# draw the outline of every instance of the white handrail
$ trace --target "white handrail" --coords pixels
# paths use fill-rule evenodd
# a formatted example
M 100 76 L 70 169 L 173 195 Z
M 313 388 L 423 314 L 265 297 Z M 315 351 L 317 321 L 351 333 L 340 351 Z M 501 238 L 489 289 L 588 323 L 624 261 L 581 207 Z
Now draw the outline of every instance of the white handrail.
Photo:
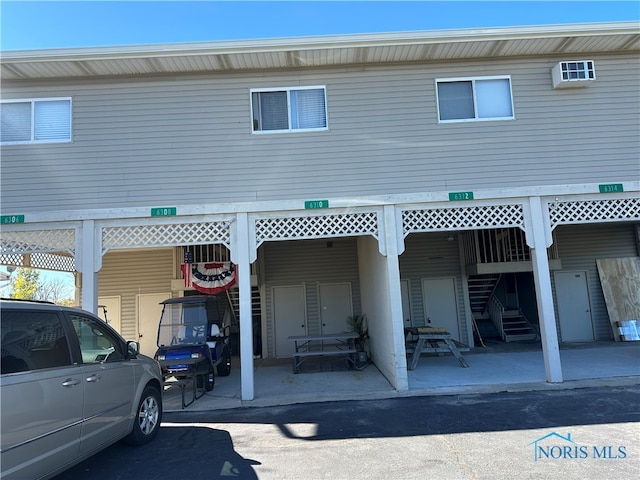
M 465 265 L 476 264 L 520 262 L 527 262 L 531 261 L 530 249 L 527 245 L 525 232 L 519 228 L 498 228 L 494 229 L 476 230 L 466 232 L 463 236 L 463 248 Z M 549 259 L 558 259 L 557 245 L 555 242 L 549 249 Z
M 500 301 L 495 295 L 492 295 L 488 303 L 488 312 L 491 320 L 494 325 L 498 331 L 502 339 L 504 339 L 503 316 L 505 309 L 504 305 Z

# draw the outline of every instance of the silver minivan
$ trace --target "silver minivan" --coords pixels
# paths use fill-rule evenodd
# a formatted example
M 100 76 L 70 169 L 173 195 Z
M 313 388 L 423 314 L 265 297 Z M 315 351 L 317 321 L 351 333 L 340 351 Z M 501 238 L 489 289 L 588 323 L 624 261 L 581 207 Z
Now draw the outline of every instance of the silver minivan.
M 0 301 L 1 342 L 0 375 L 0 476 L 3 480 L 18 479 L 43 479 L 50 478 L 119 440 L 138 445 L 151 441 L 158 433 L 162 416 L 162 378 L 158 362 L 140 354 L 137 342 L 127 342 L 102 319 L 83 310 L 41 302 L 6 300 Z

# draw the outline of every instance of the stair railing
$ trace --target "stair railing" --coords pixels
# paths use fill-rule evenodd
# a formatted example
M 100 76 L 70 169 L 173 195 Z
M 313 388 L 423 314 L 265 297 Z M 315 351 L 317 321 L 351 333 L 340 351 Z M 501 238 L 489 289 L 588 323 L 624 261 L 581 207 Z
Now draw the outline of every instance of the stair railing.
M 532 332 L 534 332 L 536 336 L 536 340 L 540 339 L 540 333 L 536 327 L 528 318 L 522 311 L 523 310 L 519 309 L 519 312 L 522 318 L 526 323 Z
M 482 307 L 475 311 L 481 311 L 483 316 L 488 314 L 489 305 L 490 299 L 494 296 L 503 274 L 498 274 L 492 281 L 492 285 L 489 285 L 489 279 L 486 283 L 490 288 L 484 289 L 476 295 L 480 295 L 483 302 Z
M 511 262 L 531 261 L 530 250 L 526 243 L 526 235 L 520 228 L 497 228 L 496 229 L 476 230 L 466 232 L 463 236 L 463 252 L 465 265 Z M 557 258 L 557 251 L 555 255 L 549 258 Z
M 489 294 L 487 302 L 487 306 L 485 306 L 485 309 L 488 309 L 488 305 L 492 298 L 496 298 L 496 302 L 497 300 L 499 304 L 500 303 L 498 299 L 495 297 L 495 293 L 502 277 L 502 274 L 498 274 L 497 278 L 496 278 L 494 283 Z M 504 308 L 503 306 L 503 310 L 504 312 Z
M 495 295 L 492 295 L 488 303 L 488 309 L 489 316 L 496 329 L 499 331 L 500 337 L 504 339 L 503 315 L 505 310 L 505 307 Z

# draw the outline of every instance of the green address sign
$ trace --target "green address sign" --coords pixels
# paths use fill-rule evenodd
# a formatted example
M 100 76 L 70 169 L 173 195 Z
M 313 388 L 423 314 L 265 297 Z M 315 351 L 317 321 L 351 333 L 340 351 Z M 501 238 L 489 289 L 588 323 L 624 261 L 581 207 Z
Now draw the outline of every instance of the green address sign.
M 151 209 L 151 217 L 169 216 L 173 216 L 177 215 L 177 207 L 157 207 Z
M 599 185 L 599 192 L 602 193 L 614 193 L 623 192 L 623 185 L 621 184 L 603 184 Z
M 469 191 L 470 192 L 450 192 L 449 195 L 449 200 L 452 201 L 474 200 L 474 196 L 473 192 Z
M 1 217 L 1 224 L 17 224 L 24 223 L 25 219 L 25 215 L 4 215 L 2 216 Z
M 305 201 L 305 209 L 318 209 L 329 208 L 329 201 L 327 200 L 313 200 L 311 201 Z

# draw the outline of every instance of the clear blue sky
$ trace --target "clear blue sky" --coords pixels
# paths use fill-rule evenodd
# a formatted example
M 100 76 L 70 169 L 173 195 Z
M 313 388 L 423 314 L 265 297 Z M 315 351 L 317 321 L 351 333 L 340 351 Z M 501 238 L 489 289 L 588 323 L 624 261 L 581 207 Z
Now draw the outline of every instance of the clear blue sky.
M 640 0 L 608 1 L 453 1 L 151 1 L 53 1 L 1 0 L 0 4 L 1 26 L 0 50 L 9 50 L 130 45 L 272 38 L 340 34 L 371 33 L 525 25 L 540 25 L 640 20 Z

